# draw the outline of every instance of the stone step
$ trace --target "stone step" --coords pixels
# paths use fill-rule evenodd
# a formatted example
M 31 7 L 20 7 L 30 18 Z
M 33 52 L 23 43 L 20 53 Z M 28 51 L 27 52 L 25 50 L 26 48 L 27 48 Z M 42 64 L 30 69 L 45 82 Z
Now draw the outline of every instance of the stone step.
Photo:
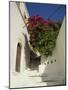
M 36 70 L 25 70 L 24 73 L 25 73 L 29 76 L 39 75 L 39 72 Z
M 27 74 L 27 75 L 30 79 L 32 81 L 36 83 L 38 82 L 42 82 L 42 77 L 47 77 L 47 75 L 43 75 L 41 74 L 36 70 L 26 70 L 23 72 Z

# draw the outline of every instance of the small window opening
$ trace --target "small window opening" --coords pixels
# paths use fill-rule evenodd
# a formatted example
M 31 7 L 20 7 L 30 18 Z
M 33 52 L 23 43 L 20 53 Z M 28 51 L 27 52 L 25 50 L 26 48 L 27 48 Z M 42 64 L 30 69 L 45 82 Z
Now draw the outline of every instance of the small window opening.
M 46 63 L 49 64 L 49 62 Z
M 51 61 L 51 65 L 53 62 L 54 61 Z
M 24 17 L 26 20 L 26 15 L 24 13 Z

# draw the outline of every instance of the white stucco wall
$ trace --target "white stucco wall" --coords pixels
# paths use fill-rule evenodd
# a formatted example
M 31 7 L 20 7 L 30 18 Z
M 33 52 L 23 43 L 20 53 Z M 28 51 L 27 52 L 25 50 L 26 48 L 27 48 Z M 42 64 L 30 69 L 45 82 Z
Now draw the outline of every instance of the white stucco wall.
M 56 45 L 57 43 L 56 52 L 57 56 L 56 57 L 59 62 L 59 69 L 62 74 L 65 74 L 65 18 L 64 18 L 62 26 L 60 30 L 59 36 L 58 37 L 57 41 Z
M 27 28 L 23 26 L 25 26 L 25 25 L 22 19 L 16 4 L 16 2 L 10 2 L 10 87 L 14 87 L 14 85 L 18 85 L 16 84 L 18 80 L 19 82 L 20 84 L 20 80 L 24 78 L 20 76 L 22 75 L 22 74 L 27 67 L 27 64 L 29 61 L 29 50 L 27 48 L 26 50 L 24 49 L 29 47 L 27 47 L 27 42 L 23 34 L 27 34 L 26 35 L 28 38 L 27 33 Z M 21 60 L 20 64 L 21 62 L 20 68 L 20 72 L 19 73 L 15 71 L 16 61 L 17 47 L 17 45 L 20 41 L 22 47 L 21 52 Z M 27 17 L 28 17 L 27 11 L 26 11 L 25 6 L 23 8 L 24 3 L 19 4 L 21 5 L 21 4 L 23 5 L 19 8 L 22 8 L 22 15 L 24 10 L 24 12 L 27 12 L 24 14 L 26 14 Z M 16 77 L 17 79 L 17 80 L 15 79 Z M 27 60 L 27 63 L 26 62 Z
M 42 59 L 42 63 L 44 63 L 39 66 L 39 72 L 43 74 L 41 75 L 45 75 L 47 77 L 42 78 L 43 81 L 48 80 L 61 80 L 62 81 L 61 84 L 64 84 L 65 82 L 65 17 L 62 24 L 62 25 L 60 29 L 58 37 L 56 43 L 56 47 L 54 51 L 53 50 L 53 55 L 47 58 L 47 61 L 45 57 L 43 61 Z M 53 61 L 53 63 L 50 62 Z M 46 63 L 49 62 L 49 64 Z M 46 64 L 47 65 L 44 64 L 45 62 Z M 55 61 L 56 59 L 56 63 Z

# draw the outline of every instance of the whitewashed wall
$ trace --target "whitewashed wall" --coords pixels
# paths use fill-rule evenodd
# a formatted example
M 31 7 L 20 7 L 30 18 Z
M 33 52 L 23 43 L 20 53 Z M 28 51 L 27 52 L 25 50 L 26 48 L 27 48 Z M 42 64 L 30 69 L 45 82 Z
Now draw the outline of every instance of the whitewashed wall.
M 56 47 L 54 51 L 53 50 L 53 55 L 47 58 L 47 61 L 45 57 L 43 57 L 42 62 L 42 63 L 39 67 L 39 71 L 41 74 L 47 76 L 43 78 L 42 77 L 42 81 L 49 80 L 61 80 L 62 81 L 61 84 L 64 84 L 65 82 L 65 17 L 62 24 L 62 25 L 60 29 L 60 30 L 56 43 Z M 53 61 L 53 63 L 50 62 Z M 49 62 L 49 64 L 46 63 Z M 55 61 L 56 59 L 56 63 Z
M 15 2 L 10 2 L 10 87 L 14 87 L 17 86 L 17 82 L 18 80 L 20 84 L 20 80 L 24 78 L 22 77 L 24 76 L 20 77 L 24 71 L 27 67 L 27 63 L 29 63 L 29 50 L 27 48 L 28 48 L 26 39 L 25 38 L 23 34 L 26 34 L 27 38 L 28 36 L 27 35 L 27 30 L 25 26 L 24 28 L 25 25 L 23 21 L 19 11 Z M 18 74 L 15 70 L 16 62 L 17 46 L 17 44 L 20 42 L 22 46 L 21 55 L 21 60 L 20 64 L 21 63 L 20 67 L 20 71 Z M 26 9 L 25 8 L 25 4 L 24 3 L 20 3 L 20 7 L 23 15 L 23 12 L 25 12 L 25 14 L 28 18 L 28 14 L 26 13 L 28 13 Z M 25 49 L 26 48 L 26 51 Z

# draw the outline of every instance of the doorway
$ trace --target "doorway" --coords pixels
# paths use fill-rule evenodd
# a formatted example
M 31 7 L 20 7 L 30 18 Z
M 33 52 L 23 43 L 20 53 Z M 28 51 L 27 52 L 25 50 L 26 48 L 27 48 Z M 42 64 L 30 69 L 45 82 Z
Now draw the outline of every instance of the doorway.
M 22 44 L 18 43 L 17 48 L 16 61 L 16 65 L 15 70 L 16 72 L 20 72 L 20 68 L 21 56 L 21 45 Z

